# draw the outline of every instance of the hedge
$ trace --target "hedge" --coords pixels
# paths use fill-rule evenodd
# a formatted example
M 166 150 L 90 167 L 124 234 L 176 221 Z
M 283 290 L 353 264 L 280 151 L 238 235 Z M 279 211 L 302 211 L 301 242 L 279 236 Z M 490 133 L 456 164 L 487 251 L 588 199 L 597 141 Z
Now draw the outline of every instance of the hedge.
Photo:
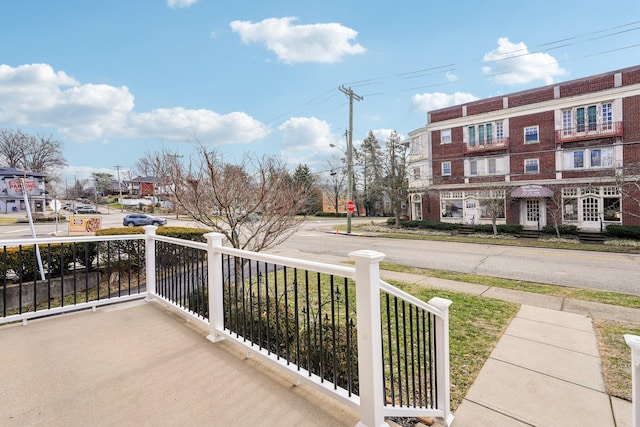
M 606 234 L 612 237 L 620 238 L 625 239 L 631 239 L 640 240 L 640 226 L 623 225 L 619 225 L 611 224 L 606 227 Z
M 578 227 L 574 225 L 559 225 L 558 228 L 560 235 L 578 235 Z M 556 235 L 556 227 L 553 225 L 546 225 L 541 228 L 541 232 L 545 234 L 551 234 Z
M 503 234 L 517 234 L 523 231 L 523 226 L 519 224 L 497 224 L 496 227 L 498 233 Z M 473 227 L 476 232 L 487 233 L 493 233 L 493 224 L 478 224 Z

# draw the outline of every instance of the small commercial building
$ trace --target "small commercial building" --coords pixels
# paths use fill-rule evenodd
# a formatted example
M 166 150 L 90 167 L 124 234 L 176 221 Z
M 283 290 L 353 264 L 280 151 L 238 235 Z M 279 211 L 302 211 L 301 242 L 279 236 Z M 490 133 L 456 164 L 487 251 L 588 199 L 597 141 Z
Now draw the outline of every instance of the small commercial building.
M 43 174 L 25 171 L 14 168 L 2 168 L 0 171 L 0 213 L 9 213 L 26 212 L 26 206 L 24 194 L 26 193 L 31 212 L 39 212 L 44 213 L 46 209 L 46 180 Z

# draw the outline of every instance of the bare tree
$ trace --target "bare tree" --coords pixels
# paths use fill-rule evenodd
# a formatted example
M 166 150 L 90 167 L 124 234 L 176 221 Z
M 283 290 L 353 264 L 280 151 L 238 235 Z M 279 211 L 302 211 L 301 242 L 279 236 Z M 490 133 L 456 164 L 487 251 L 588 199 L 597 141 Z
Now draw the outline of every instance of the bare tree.
M 622 205 L 624 208 L 624 213 L 636 218 L 640 218 L 640 194 L 640 162 L 618 167 L 615 170 L 615 184 L 622 198 Z
M 22 166 L 22 160 L 24 156 L 24 148 L 28 143 L 29 136 L 19 130 L 15 131 L 8 129 L 0 129 L 0 156 L 7 166 L 13 168 L 17 168 Z
M 59 168 L 66 165 L 66 160 L 62 153 L 62 143 L 52 138 L 52 136 L 31 136 L 26 134 L 19 130 L 15 131 L 3 128 L 0 132 L 0 155 L 9 167 L 19 168 L 48 175 L 53 173 Z
M 198 153 L 198 160 L 192 163 L 183 164 L 181 157 L 169 152 L 147 155 L 143 162 L 151 168 L 147 170 L 167 182 L 177 207 L 196 221 L 209 228 L 224 235 L 234 248 L 262 251 L 279 244 L 292 235 L 303 222 L 304 218 L 296 215 L 307 206 L 305 188 L 301 185 L 297 185 L 285 168 L 283 160 L 273 157 L 253 157 L 247 156 L 238 164 L 228 163 L 217 152 L 209 150 L 200 143 Z
M 497 236 L 497 218 L 504 218 L 505 214 L 505 198 L 508 187 L 503 185 L 499 186 L 495 186 L 488 190 L 480 191 L 477 196 L 480 207 L 484 210 L 484 214 L 489 217 L 491 221 L 493 234 Z
M 321 186 L 322 193 L 330 198 L 331 202 L 334 206 L 335 214 L 338 215 L 340 203 L 343 195 L 346 200 L 347 177 L 343 160 L 337 157 L 333 156 L 326 162 L 330 172 L 328 177 L 324 181 Z

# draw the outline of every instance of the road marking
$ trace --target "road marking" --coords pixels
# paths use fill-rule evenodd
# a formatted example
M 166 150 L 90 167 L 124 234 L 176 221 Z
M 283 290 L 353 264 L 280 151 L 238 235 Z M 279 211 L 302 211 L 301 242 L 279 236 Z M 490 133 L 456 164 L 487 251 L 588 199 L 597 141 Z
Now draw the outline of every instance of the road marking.
M 26 229 L 20 229 L 16 230 L 8 231 L 3 232 L 3 234 L 19 233 L 22 232 L 31 230 L 28 228 L 24 228 Z

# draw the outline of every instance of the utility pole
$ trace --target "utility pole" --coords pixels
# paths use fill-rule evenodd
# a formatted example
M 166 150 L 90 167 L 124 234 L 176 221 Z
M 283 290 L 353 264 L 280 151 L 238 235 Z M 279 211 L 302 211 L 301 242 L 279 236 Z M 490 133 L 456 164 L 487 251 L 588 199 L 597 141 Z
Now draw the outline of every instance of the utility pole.
M 347 141 L 347 169 L 348 177 L 347 202 L 352 201 L 353 195 L 353 143 L 352 139 L 353 127 L 353 100 L 361 101 L 364 97 L 355 94 L 351 88 L 346 88 L 343 84 L 339 89 L 340 91 L 349 97 L 349 127 Z M 351 234 L 351 219 L 352 215 L 351 212 L 347 211 L 347 233 Z
M 120 172 L 121 166 L 119 165 L 117 165 L 113 167 L 115 167 L 117 171 L 118 182 L 119 196 L 119 201 L 121 205 L 121 212 L 123 212 L 123 206 L 122 193 L 122 189 L 120 177 Z

